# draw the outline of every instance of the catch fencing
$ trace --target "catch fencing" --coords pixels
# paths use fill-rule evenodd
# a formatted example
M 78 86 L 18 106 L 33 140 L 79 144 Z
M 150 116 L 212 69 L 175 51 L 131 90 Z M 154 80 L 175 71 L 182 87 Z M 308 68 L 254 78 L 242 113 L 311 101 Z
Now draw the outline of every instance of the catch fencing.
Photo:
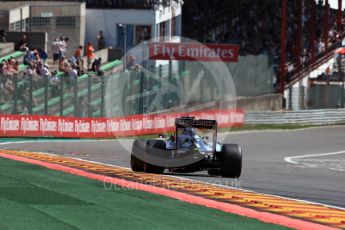
M 310 110 L 290 111 L 270 112 L 272 111 L 262 112 L 245 112 L 245 124 L 296 124 L 317 125 L 321 125 L 336 124 L 345 123 L 345 109 L 329 109 L 327 110 Z

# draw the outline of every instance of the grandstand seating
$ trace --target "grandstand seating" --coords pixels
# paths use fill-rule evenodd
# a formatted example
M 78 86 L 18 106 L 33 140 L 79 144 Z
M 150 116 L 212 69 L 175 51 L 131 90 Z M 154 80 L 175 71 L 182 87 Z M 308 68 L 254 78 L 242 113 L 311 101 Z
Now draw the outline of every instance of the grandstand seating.
M 0 43 L 0 57 L 6 56 L 7 55 L 12 52 L 13 52 L 15 44 L 13 43 L 7 42 L 9 43 Z
M 64 80 L 63 89 L 63 93 L 62 97 L 63 101 L 63 105 L 62 116 L 75 116 L 75 106 L 77 106 L 79 116 L 88 116 L 88 103 L 87 103 L 89 95 L 89 77 L 91 81 L 90 104 L 91 113 L 92 117 L 104 116 L 101 111 L 105 112 L 104 103 L 108 100 L 110 95 L 106 95 L 102 100 L 102 92 L 105 94 L 105 87 L 102 91 L 102 81 L 96 73 L 92 72 L 88 72 L 77 78 L 77 104 L 74 103 L 74 89 L 69 83 L 69 77 L 64 77 L 63 72 L 58 72 L 57 77 Z M 45 89 L 44 78 L 41 83 L 33 88 L 32 96 L 35 102 L 32 108 L 32 115 L 44 115 L 45 111 L 45 103 L 47 103 L 47 114 L 59 116 L 61 112 L 60 107 L 61 95 L 57 94 L 52 95 L 53 86 L 48 83 L 47 92 Z M 28 113 L 28 111 L 22 109 L 25 107 L 21 97 L 14 96 L 12 100 L 0 105 L 0 113 L 10 114 L 14 113 L 23 115 Z M 160 89 L 162 83 L 159 81 L 158 76 L 147 75 L 146 79 L 145 94 L 152 99 Z M 115 67 L 120 66 L 123 62 L 116 60 L 103 64 L 100 70 L 104 71 L 104 88 L 109 75 Z M 141 83 L 141 75 L 135 75 L 131 80 L 132 84 L 127 84 L 127 88 L 125 90 L 131 94 L 139 94 Z M 23 79 L 22 74 L 25 70 L 28 67 L 22 63 L 19 65 L 20 75 L 13 80 L 18 90 L 24 84 L 28 84 L 27 80 Z M 128 103 L 126 106 L 131 108 L 128 114 L 136 113 L 138 112 L 139 100 L 135 100 Z M 17 51 L 15 52 L 12 51 L 3 56 L 1 59 L 5 59 L 11 57 L 20 58 L 24 56 L 24 52 Z M 114 97 L 121 99 L 123 97 L 116 97 L 123 93 L 120 88 L 116 88 L 112 93 L 112 102 Z M 119 110 L 119 103 L 114 103 L 111 109 L 115 116 Z M 164 76 L 164 81 L 168 81 L 168 68 L 164 67 L 162 72 Z M 127 75 L 116 74 L 118 78 L 123 78 L 121 81 L 127 78 Z M 178 74 L 174 74 L 170 79 L 179 78 Z M 45 101 L 46 91 L 48 94 L 47 101 Z M 154 69 L 152 72 L 158 73 L 158 69 Z M 183 73 L 181 77 L 188 75 L 189 74 Z M 146 101 L 150 101 L 149 97 Z M 128 86 L 131 85 L 131 90 Z
M 16 59 L 21 63 L 22 62 L 21 58 L 24 57 L 25 53 L 25 52 L 20 51 L 16 51 L 14 52 L 9 54 L 1 58 L 0 57 L 0 62 L 2 62 L 4 60 L 10 59 L 12 57 Z
M 38 114 L 42 115 L 44 112 L 44 94 L 45 90 L 43 86 L 41 88 L 34 91 L 33 94 L 35 98 L 39 104 L 33 108 L 33 114 Z M 87 85 L 88 81 L 87 80 L 89 76 L 95 74 L 90 72 L 79 77 L 78 80 L 78 101 L 83 99 L 88 93 Z M 73 92 L 68 92 L 68 90 L 65 90 L 63 97 L 64 104 L 63 115 L 65 116 L 70 115 L 74 113 L 73 98 L 74 97 Z M 58 96 L 48 100 L 48 115 L 61 115 L 57 112 L 59 111 L 60 96 Z M 99 100 L 100 94 L 101 83 L 96 83 L 91 88 L 91 94 L 92 102 Z M 116 66 L 121 64 L 121 61 L 115 60 L 116 61 L 109 62 L 101 66 L 101 70 L 105 71 L 105 76 Z M 58 75 L 60 78 L 63 77 L 63 73 L 60 72 Z M 68 89 L 67 83 L 65 83 L 63 89 Z M 50 91 L 51 87 L 47 90 Z
M 8 43 L 0 43 L 0 61 L 10 59 L 8 58 L 12 57 L 18 60 L 20 64 L 19 67 L 20 76 L 17 77 L 16 83 L 17 89 L 23 85 L 25 81 L 21 76 L 27 67 L 27 66 L 22 63 L 25 52 L 19 51 L 13 51 L 14 47 L 14 44 L 5 45 Z M 42 115 L 44 114 L 45 90 L 44 83 L 42 82 L 41 86 L 33 90 L 33 98 L 35 99 L 36 105 L 34 105 L 32 109 L 32 113 Z M 10 114 L 14 112 L 23 114 L 28 111 L 22 111 L 23 103 L 19 98 L 14 95 L 13 100 L 6 103 L 0 104 L 0 113 Z M 63 105 L 64 107 L 63 115 L 68 115 L 74 112 L 73 99 L 74 95 L 66 81 L 65 80 L 64 85 Z M 88 95 L 88 81 L 89 75 L 97 75 L 93 72 L 89 72 L 79 77 L 78 78 L 78 97 L 80 101 Z M 98 81 L 97 83 L 93 83 L 91 89 L 91 99 L 92 97 L 91 105 L 94 107 L 100 106 L 101 102 L 101 93 L 100 89 L 102 84 Z M 53 97 L 49 96 L 48 105 L 48 115 L 59 115 L 60 96 Z M 116 60 L 104 64 L 101 66 L 101 70 L 104 71 L 105 75 L 109 74 L 113 68 L 121 64 L 122 61 Z M 58 72 L 57 76 L 61 79 L 66 77 L 63 76 L 63 72 Z M 48 83 L 48 96 L 52 90 L 52 86 Z

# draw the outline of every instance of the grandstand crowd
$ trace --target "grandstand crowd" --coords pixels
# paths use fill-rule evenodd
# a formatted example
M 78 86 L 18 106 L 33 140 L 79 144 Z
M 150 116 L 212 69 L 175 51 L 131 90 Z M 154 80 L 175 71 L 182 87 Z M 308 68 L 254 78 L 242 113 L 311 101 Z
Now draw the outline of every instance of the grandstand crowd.
M 270 55 L 274 58 L 276 66 L 279 66 L 281 54 L 281 1 L 258 1 L 244 0 L 240 1 L 232 0 L 225 1 L 217 0 L 212 1 L 204 0 L 197 1 L 189 0 L 184 0 L 183 24 L 184 22 L 183 31 L 184 36 L 203 42 L 210 43 L 232 43 L 240 45 L 240 55 L 253 55 L 266 54 Z M 342 20 L 342 27 L 337 29 L 336 20 L 337 9 L 329 9 L 328 28 L 328 41 L 323 40 L 323 24 L 326 8 L 321 0 L 317 2 L 314 0 L 304 0 L 302 7 L 302 43 L 300 60 L 298 60 L 296 39 L 297 35 L 297 23 L 296 14 L 297 10 L 296 1 L 287 1 L 286 64 L 289 77 L 294 71 L 298 62 L 307 63 L 311 58 L 313 52 L 316 56 L 326 51 L 326 42 L 328 47 L 335 43 L 341 38 L 344 24 L 344 20 Z M 312 8 L 312 4 L 315 4 L 316 17 L 313 22 Z M 310 33 L 312 25 L 315 36 Z M 279 75 L 279 68 L 276 68 L 276 74 Z M 314 38 L 313 42 L 310 41 Z
M 277 79 L 275 85 L 279 82 L 281 55 L 281 1 L 270 0 L 264 1 L 240 0 L 242 1 L 230 0 L 225 1 L 219 0 L 184 0 L 183 13 L 183 36 L 206 43 L 225 43 L 238 44 L 240 48 L 240 55 L 257 55 L 264 54 L 273 57 Z M 80 45 L 71 57 L 66 57 L 69 42 L 69 38 L 64 36 L 55 39 L 49 50 L 51 57 L 47 56 L 47 51 L 32 47 L 25 34 L 16 46 L 16 50 L 25 53 L 23 57 L 16 58 L 12 57 L 0 60 L 0 82 L 1 92 L 0 103 L 10 102 L 13 98 L 15 87 L 15 80 L 25 82 L 19 85 L 18 94 L 25 102 L 28 95 L 29 79 L 33 80 L 33 90 L 40 88 L 44 83 L 43 79 L 48 79 L 50 84 L 57 89 L 51 92 L 59 95 L 59 84 L 61 77 L 66 78 L 66 82 L 71 84 L 75 78 L 91 71 L 99 75 L 103 74 L 100 68 L 103 59 L 94 56 L 95 49 L 90 42 L 84 47 Z M 322 55 L 330 47 L 343 38 L 344 24 L 344 15 L 342 15 L 342 23 L 340 27 L 336 23 L 337 10 L 325 7 L 322 0 L 302 0 L 302 16 L 301 47 L 298 46 L 298 33 L 296 12 L 297 12 L 297 1 L 287 1 L 286 59 L 287 81 L 295 73 L 297 65 L 308 65 L 313 56 Z M 153 1 L 128 1 L 125 5 L 123 1 L 86 1 L 88 6 L 99 7 L 124 7 L 128 5 L 138 4 L 146 9 Z M 97 49 L 106 48 L 106 42 L 101 30 L 98 35 Z M 6 32 L 0 28 L 0 42 L 6 42 Z M 324 22 L 327 15 L 327 41 L 324 37 L 325 31 Z M 126 68 L 133 62 L 130 56 Z M 82 56 L 85 51 L 86 57 Z
M 71 91 L 75 79 L 86 73 L 91 73 L 98 76 L 104 74 L 100 68 L 102 63 L 102 58 L 96 58 L 94 54 L 95 50 L 91 42 L 88 43 L 86 49 L 86 57 L 87 63 L 84 63 L 84 56 L 83 58 L 84 47 L 81 45 L 76 49 L 72 57 L 66 57 L 69 38 L 62 36 L 56 39 L 51 45 L 51 50 L 52 57 L 49 58 L 46 51 L 31 46 L 25 34 L 24 34 L 16 46 L 16 50 L 24 54 L 16 58 L 12 56 L 6 58 L 2 58 L 0 64 L 0 105 L 7 103 L 13 103 L 14 97 L 18 100 L 22 100 L 22 111 L 27 112 L 30 99 L 30 81 L 32 86 L 31 90 L 34 91 L 44 86 L 45 82 L 44 80 L 47 79 L 51 88 L 51 96 L 55 97 L 60 94 L 60 81 L 62 77 L 69 86 Z M 36 106 L 36 101 L 34 96 L 32 99 L 32 106 Z M 6 39 L 2 41 L 6 44 Z

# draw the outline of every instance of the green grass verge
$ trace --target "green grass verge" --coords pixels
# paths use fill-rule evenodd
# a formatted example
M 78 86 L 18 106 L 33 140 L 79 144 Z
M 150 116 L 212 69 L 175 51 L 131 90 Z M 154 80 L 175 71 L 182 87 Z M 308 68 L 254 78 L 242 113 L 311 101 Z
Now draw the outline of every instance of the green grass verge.
M 140 191 L 121 188 L 105 189 L 103 183 L 38 166 L 0 158 L 0 214 L 1 218 L 0 229 L 118 229 L 139 230 L 154 229 L 202 229 L 286 229 L 285 227 L 264 223 L 257 220 L 243 217 L 196 205 L 186 203 L 173 199 Z

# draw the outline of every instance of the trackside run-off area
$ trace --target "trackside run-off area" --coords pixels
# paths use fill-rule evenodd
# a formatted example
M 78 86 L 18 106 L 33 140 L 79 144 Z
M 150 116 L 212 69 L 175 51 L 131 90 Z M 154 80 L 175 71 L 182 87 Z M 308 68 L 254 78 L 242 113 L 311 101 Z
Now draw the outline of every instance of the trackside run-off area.
M 0 229 L 136 229 L 257 229 L 288 229 L 281 226 L 261 222 L 257 220 L 236 215 L 197 205 L 187 203 L 163 196 L 117 186 L 107 187 L 103 182 L 89 179 L 31 164 L 0 158 L 0 214 L 1 218 Z

